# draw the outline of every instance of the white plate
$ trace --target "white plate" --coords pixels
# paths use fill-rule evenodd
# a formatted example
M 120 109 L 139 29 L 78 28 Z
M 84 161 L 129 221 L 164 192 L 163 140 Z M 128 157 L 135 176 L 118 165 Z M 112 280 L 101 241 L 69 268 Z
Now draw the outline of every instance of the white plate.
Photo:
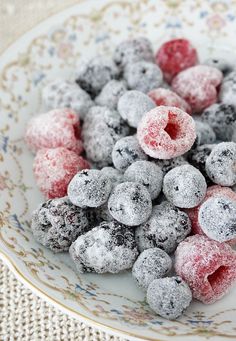
M 79 62 L 81 57 L 93 56 L 97 52 L 110 54 L 115 44 L 122 40 L 139 35 L 144 35 L 150 38 L 156 48 L 164 41 L 171 37 L 186 37 L 192 40 L 200 52 L 201 60 L 210 55 L 223 56 L 235 61 L 236 41 L 236 3 L 230 0 L 220 1 L 184 1 L 178 0 L 154 1 L 124 1 L 93 0 L 81 1 L 78 5 L 50 18 L 25 35 L 9 48 L 0 59 L 0 253 L 17 276 L 35 292 L 67 313 L 78 319 L 114 334 L 132 339 L 159 340 L 204 340 L 208 338 L 215 340 L 236 339 L 235 290 L 214 305 L 206 306 L 195 302 L 180 320 L 173 322 L 169 322 L 158 317 L 150 311 L 144 302 L 144 295 L 133 283 L 129 273 L 117 275 L 77 275 L 67 255 L 55 255 L 35 242 L 30 231 L 29 223 L 31 211 L 38 205 L 42 198 L 35 185 L 32 172 L 32 156 L 24 144 L 23 137 L 26 121 L 40 110 L 40 95 L 42 86 L 52 79 L 59 76 L 69 78 L 73 75 L 75 64 Z

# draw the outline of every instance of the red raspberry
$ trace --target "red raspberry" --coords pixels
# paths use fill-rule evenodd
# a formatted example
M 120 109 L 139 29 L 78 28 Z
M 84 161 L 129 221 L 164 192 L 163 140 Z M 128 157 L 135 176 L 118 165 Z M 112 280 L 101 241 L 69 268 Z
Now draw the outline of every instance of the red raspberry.
M 204 199 L 201 203 L 201 204 L 193 208 L 183 210 L 188 214 L 188 215 L 191 221 L 192 227 L 192 233 L 194 234 L 198 234 L 205 235 L 205 233 L 203 232 L 199 223 L 198 217 L 199 211 L 203 203 L 205 203 L 209 198 L 224 197 L 231 200 L 236 202 L 236 194 L 231 188 L 227 187 L 223 187 L 218 185 L 215 185 L 208 188 Z M 227 243 L 231 245 L 231 246 L 236 245 L 236 240 L 234 239 L 227 242 Z
M 73 110 L 69 109 L 56 109 L 32 118 L 28 124 L 26 132 L 25 137 L 26 142 L 32 151 L 36 152 L 42 148 L 51 148 L 64 147 L 70 150 L 72 150 L 78 154 L 82 152 L 83 148 L 82 143 L 80 139 L 80 123 L 77 114 Z
M 189 150 L 193 144 L 196 138 L 195 125 L 194 121 L 191 116 L 190 116 L 182 110 L 175 107 L 159 106 L 146 113 L 139 124 L 137 132 L 137 137 L 140 145 L 146 154 L 154 158 L 163 159 L 168 159 L 176 157 L 183 154 Z
M 84 169 L 90 168 L 89 164 L 85 159 L 78 155 L 74 152 L 67 149 L 63 147 L 51 149 L 42 149 L 38 151 L 34 160 L 33 169 L 37 184 L 39 188 L 45 196 L 45 197 L 49 199 L 53 198 L 62 197 L 67 194 L 67 187 L 69 183 L 76 173 Z
M 230 246 L 225 243 L 222 243 L 208 239 L 206 236 L 200 235 L 195 235 L 187 238 L 178 245 L 175 255 L 175 268 L 177 275 L 181 276 L 187 283 L 192 291 L 194 297 L 206 304 L 213 303 L 225 295 L 236 279 L 236 269 L 235 265 L 236 261 L 236 252 L 232 250 Z
M 197 65 L 181 72 L 173 79 L 172 83 L 172 87 L 174 91 L 188 102 L 191 107 L 193 112 L 198 113 L 213 104 L 217 101 L 217 88 L 220 84 L 222 80 L 223 76 L 221 71 L 213 67 L 205 65 Z
M 155 103 L 157 106 L 161 106 L 161 105 L 165 106 L 169 106 L 176 107 L 190 114 L 191 114 L 191 108 L 187 102 L 178 95 L 172 91 L 168 89 L 162 88 L 158 88 L 149 92 L 148 95 Z
M 157 52 L 156 57 L 156 62 L 161 69 L 164 75 L 165 81 L 169 82 L 180 72 L 192 66 L 196 65 L 198 61 L 198 57 L 196 49 L 194 48 L 188 40 L 184 39 L 174 39 L 165 43 L 161 46 Z

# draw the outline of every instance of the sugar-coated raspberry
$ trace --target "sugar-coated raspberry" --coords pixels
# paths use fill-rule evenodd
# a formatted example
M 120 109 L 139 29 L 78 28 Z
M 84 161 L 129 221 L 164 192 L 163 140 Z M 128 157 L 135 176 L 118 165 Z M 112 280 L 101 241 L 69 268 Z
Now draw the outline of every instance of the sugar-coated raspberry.
M 73 110 L 69 109 L 56 109 L 48 112 L 37 116 L 32 118 L 28 123 L 25 135 L 25 141 L 32 151 L 37 152 L 37 150 L 44 148 L 51 148 L 64 147 L 70 150 L 72 150 L 79 154 L 82 152 L 82 144 L 78 137 L 80 130 L 80 126 L 78 116 Z
M 183 165 L 173 169 L 166 174 L 164 178 L 163 185 L 163 191 L 167 199 L 174 205 L 181 208 L 189 208 L 197 206 L 204 198 L 206 194 L 207 186 L 206 182 L 204 177 L 199 170 L 194 167 L 190 165 Z
M 74 205 L 81 207 L 97 207 L 103 205 L 107 201 L 112 188 L 112 184 L 109 178 L 106 177 L 101 171 L 93 169 L 90 170 L 86 169 L 76 174 L 73 178 L 69 184 L 68 189 L 68 194 L 69 198 Z
M 218 69 L 205 65 L 198 65 L 190 68 L 181 72 L 173 79 L 172 84 L 172 89 L 183 98 L 188 102 L 192 109 L 192 111 L 198 113 L 216 102 L 218 97 L 217 92 L 217 88 L 220 84 L 222 80 L 223 75 Z
M 234 124 L 236 124 L 236 108 L 232 105 L 221 103 L 216 103 L 218 104 L 214 104 L 205 110 L 202 115 L 202 119 L 206 122 L 212 127 L 215 132 L 217 138 L 223 141 L 231 141 L 234 131 Z
M 101 169 L 101 173 L 105 176 L 108 177 L 111 181 L 113 186 L 117 186 L 116 185 L 125 181 L 124 178 L 124 174 L 118 170 L 113 167 L 104 167 Z
M 141 92 L 136 90 L 130 90 L 125 93 L 120 99 L 118 103 L 118 111 L 123 119 L 129 124 L 129 126 L 137 128 L 138 124 L 145 113 L 156 107 L 155 103 L 148 96 Z
M 154 158 L 163 159 L 170 159 L 182 155 L 190 149 L 196 139 L 195 124 L 193 118 L 182 110 L 175 107 L 158 106 L 145 114 L 139 124 L 137 132 L 137 137 L 140 145 L 145 152 L 145 153 Z
M 67 187 L 69 183 L 75 174 L 82 169 L 89 168 L 88 162 L 83 158 L 72 151 L 65 149 L 67 148 L 59 147 L 61 148 L 47 149 L 42 149 L 38 151 L 34 160 L 33 166 L 33 170 L 37 185 L 46 198 L 52 199 L 50 198 L 62 197 L 67 194 Z
M 164 175 L 172 169 L 179 166 L 186 164 L 188 164 L 188 162 L 184 156 L 180 156 L 170 159 L 163 160 L 155 159 L 151 161 L 153 162 L 161 168 Z
M 196 147 L 196 148 L 189 151 L 187 156 L 189 163 L 200 171 L 203 175 L 208 183 L 211 182 L 206 172 L 206 160 L 207 158 L 210 154 L 215 145 L 213 144 L 205 144 L 201 145 Z
M 111 80 L 105 85 L 99 94 L 95 99 L 96 104 L 100 106 L 104 106 L 109 108 L 112 109 L 117 109 L 117 105 L 120 98 L 127 90 L 126 84 L 124 81 L 116 80 Z
M 211 125 L 198 119 L 195 119 L 195 123 L 197 138 L 197 145 L 210 144 L 214 143 L 216 140 L 216 135 Z
M 214 303 L 226 294 L 236 279 L 236 270 L 235 266 L 236 258 L 236 252 L 227 244 L 208 239 L 206 236 L 200 235 L 196 235 L 189 237 L 179 244 L 175 254 L 175 267 L 176 273 L 184 279 L 192 290 L 193 296 L 195 298 L 206 304 Z
M 211 57 L 213 58 L 209 58 L 202 64 L 205 64 L 209 66 L 214 67 L 218 69 L 222 72 L 224 76 L 228 75 L 229 73 L 233 71 L 234 68 L 233 65 L 224 59 L 222 58 L 217 58 Z
M 169 255 L 164 251 L 158 248 L 152 248 L 143 251 L 139 256 L 135 262 L 132 269 L 132 275 L 139 287 L 146 290 L 153 280 L 164 277 L 168 274 L 171 269 L 172 265 L 172 261 Z
M 169 89 L 163 88 L 152 89 L 148 94 L 148 96 L 154 101 L 157 106 L 169 106 L 176 107 L 190 114 L 191 114 L 191 108 L 189 104 L 182 98 L 177 94 Z
M 232 142 L 222 142 L 215 146 L 210 154 L 206 160 L 206 171 L 210 179 L 215 183 L 224 186 L 233 186 L 236 182 L 236 143 Z
M 154 206 L 152 213 L 150 217 L 147 222 L 137 227 L 136 232 L 136 240 L 140 251 L 151 248 L 157 247 L 163 250 L 168 253 L 172 253 L 176 248 L 179 243 L 184 240 L 191 230 L 191 223 L 188 215 L 177 208 L 170 203 L 165 201 L 158 205 Z
M 119 184 L 114 188 L 108 201 L 108 208 L 111 215 L 119 222 L 128 226 L 136 226 L 141 224 L 145 222 L 149 217 L 151 213 L 152 209 L 152 203 L 150 195 L 147 189 L 142 185 L 137 183 L 131 182 L 126 182 Z
M 105 107 L 96 106 L 96 107 L 91 108 L 84 121 L 82 132 L 82 136 L 86 153 L 86 156 L 100 167 L 110 165 L 112 164 L 112 158 L 111 154 L 113 149 L 113 147 L 118 140 L 129 133 L 129 128 L 120 116 L 118 112 Z
M 136 161 L 125 170 L 124 177 L 125 181 L 127 181 L 136 182 L 141 184 L 146 187 L 146 188 L 149 192 L 152 200 L 156 198 L 157 198 L 160 193 L 162 188 L 163 174 L 162 169 L 152 162 L 148 161 Z
M 78 114 L 80 119 L 83 119 L 87 113 L 89 109 L 93 104 L 93 102 L 90 97 L 88 93 L 87 93 L 76 84 L 65 80 L 58 79 L 51 82 L 44 87 L 42 91 L 42 99 L 44 104 L 47 108 L 49 110 L 61 108 L 70 108 Z
M 233 201 L 236 202 L 236 193 L 234 193 L 232 189 L 228 187 L 223 187 L 216 185 L 208 187 L 205 198 L 204 199 L 201 204 L 196 207 L 189 209 L 184 210 L 186 211 L 191 221 L 192 227 L 192 233 L 195 234 L 204 234 L 199 224 L 199 211 L 201 207 L 205 202 L 207 199 L 212 198 L 223 197 Z
M 233 71 L 229 73 L 223 80 L 219 94 L 219 97 L 220 101 L 226 104 L 230 104 L 236 106 L 236 71 Z
M 139 61 L 141 62 L 132 63 L 127 65 L 124 71 L 124 75 L 123 76 L 127 83 L 129 89 L 137 90 L 143 92 L 143 93 L 147 93 L 153 89 L 158 87 L 161 86 L 163 79 L 162 73 L 160 69 L 156 64 L 144 61 Z
M 33 212 L 31 226 L 33 234 L 37 241 L 54 252 L 61 252 L 68 251 L 71 244 L 75 241 L 78 236 L 87 232 L 89 227 L 87 218 L 85 213 L 82 209 L 75 206 L 69 201 L 68 197 L 65 197 L 49 200 L 43 203 Z
M 113 59 L 118 66 L 125 67 L 127 64 L 134 63 L 141 61 L 154 62 L 154 55 L 153 50 L 151 44 L 149 40 L 143 37 L 138 37 L 138 38 L 127 40 L 120 43 L 116 48 L 113 55 Z
M 125 171 L 131 164 L 139 160 L 147 160 L 147 156 L 143 151 L 139 145 L 137 138 L 134 136 L 128 136 L 122 138 L 115 143 L 112 153 L 112 160 L 115 167 L 116 168 L 121 171 Z
M 164 77 L 167 82 L 170 82 L 174 76 L 175 76 L 180 72 L 195 65 L 198 61 L 198 57 L 196 49 L 194 48 L 188 40 L 184 39 L 174 39 L 165 43 L 161 46 L 157 52 L 156 57 L 156 62 L 162 70 Z
M 224 242 L 229 241 L 236 238 L 236 202 L 228 199 L 223 197 L 210 198 L 205 201 L 201 206 L 199 210 L 199 224 L 204 233 L 211 239 L 216 240 L 220 242 Z
M 192 300 L 192 294 L 190 289 L 186 282 L 185 283 L 181 277 L 175 276 L 176 277 L 171 277 L 156 279 L 149 285 L 147 292 L 147 302 L 152 309 L 159 315 L 164 318 L 171 320 L 176 319 L 183 314 L 184 310 L 189 306 Z
M 80 63 L 76 71 L 76 82 L 80 87 L 86 91 L 94 98 L 110 80 L 118 78 L 120 71 L 113 61 L 113 60 L 106 56 L 98 55 L 86 61 Z
M 138 255 L 138 252 L 134 237 L 134 230 L 129 228 L 115 221 L 114 221 L 112 222 L 104 222 L 90 231 L 83 235 L 78 237 L 76 241 L 71 246 L 69 251 L 79 273 L 87 272 L 108 273 L 106 272 L 115 273 L 131 268 Z

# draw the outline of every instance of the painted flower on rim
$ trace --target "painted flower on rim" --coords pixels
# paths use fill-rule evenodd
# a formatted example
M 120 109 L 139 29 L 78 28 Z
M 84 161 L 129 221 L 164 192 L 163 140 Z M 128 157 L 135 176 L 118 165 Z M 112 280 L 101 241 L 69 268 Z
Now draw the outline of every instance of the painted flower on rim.
M 213 30 L 218 31 L 222 29 L 226 24 L 226 23 L 223 17 L 218 14 L 216 14 L 212 16 L 207 19 L 207 24 L 210 30 Z

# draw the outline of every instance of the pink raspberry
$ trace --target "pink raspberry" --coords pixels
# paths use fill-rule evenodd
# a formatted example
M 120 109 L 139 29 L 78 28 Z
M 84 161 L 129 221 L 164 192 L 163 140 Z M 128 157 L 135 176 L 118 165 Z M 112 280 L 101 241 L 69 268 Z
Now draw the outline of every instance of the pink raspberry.
M 188 40 L 184 39 L 174 39 L 165 43 L 161 46 L 157 52 L 156 57 L 156 62 L 162 70 L 164 77 L 167 82 L 171 82 L 172 78 L 185 69 L 195 65 L 198 61 L 198 57 L 196 49 L 194 48 Z
M 194 297 L 204 303 L 207 304 L 213 303 L 218 300 L 226 294 L 236 279 L 236 269 L 235 265 L 236 261 L 236 253 L 229 245 L 208 239 L 206 236 L 200 235 L 195 235 L 187 238 L 178 245 L 175 255 L 175 267 L 176 273 L 186 281 L 192 291 Z
M 154 89 L 148 93 L 148 96 L 154 101 L 157 106 L 169 106 L 176 107 L 190 114 L 191 114 L 191 108 L 187 102 L 178 95 L 172 91 L 168 89 L 162 88 L 156 88 L 158 89 Z
M 80 123 L 77 114 L 73 110 L 69 109 L 56 109 L 46 113 L 38 115 L 30 120 L 28 124 L 25 136 L 25 140 L 28 145 L 32 151 L 36 152 L 42 148 L 51 148 L 64 147 L 77 153 L 77 154 L 81 154 L 83 148 L 82 143 L 80 139 Z
M 69 183 L 74 176 L 78 172 L 84 169 L 90 168 L 89 164 L 83 157 L 79 156 L 74 152 L 67 149 L 63 147 L 51 149 L 41 149 L 38 151 L 34 160 L 33 169 L 37 184 L 39 188 L 45 196 L 45 197 L 49 199 L 53 198 L 62 197 L 67 194 L 67 187 Z
M 201 225 L 200 227 L 199 221 L 198 214 L 199 216 L 199 211 L 202 206 L 209 198 L 213 198 L 222 197 L 229 199 L 236 202 L 236 194 L 232 189 L 228 187 L 223 187 L 218 185 L 214 185 L 210 187 L 208 187 L 205 198 L 204 199 L 201 203 L 201 204 L 193 208 L 186 209 L 184 210 L 188 215 L 191 221 L 192 227 L 192 233 L 195 234 L 205 235 L 205 234 L 202 230 Z M 234 239 L 227 242 L 227 243 L 231 245 L 231 246 L 236 245 L 236 240 Z
M 196 139 L 195 124 L 191 116 L 190 116 L 182 110 L 175 107 L 159 106 L 146 113 L 139 124 L 137 132 L 137 137 L 140 145 L 146 154 L 154 158 L 163 159 L 170 159 L 182 155 L 190 149 Z
M 173 79 L 172 84 L 172 88 L 176 93 L 187 101 L 191 107 L 193 112 L 198 113 L 216 102 L 218 97 L 217 88 L 220 84 L 222 80 L 223 76 L 221 71 L 213 67 L 205 65 L 197 65 L 185 70 L 180 73 Z

